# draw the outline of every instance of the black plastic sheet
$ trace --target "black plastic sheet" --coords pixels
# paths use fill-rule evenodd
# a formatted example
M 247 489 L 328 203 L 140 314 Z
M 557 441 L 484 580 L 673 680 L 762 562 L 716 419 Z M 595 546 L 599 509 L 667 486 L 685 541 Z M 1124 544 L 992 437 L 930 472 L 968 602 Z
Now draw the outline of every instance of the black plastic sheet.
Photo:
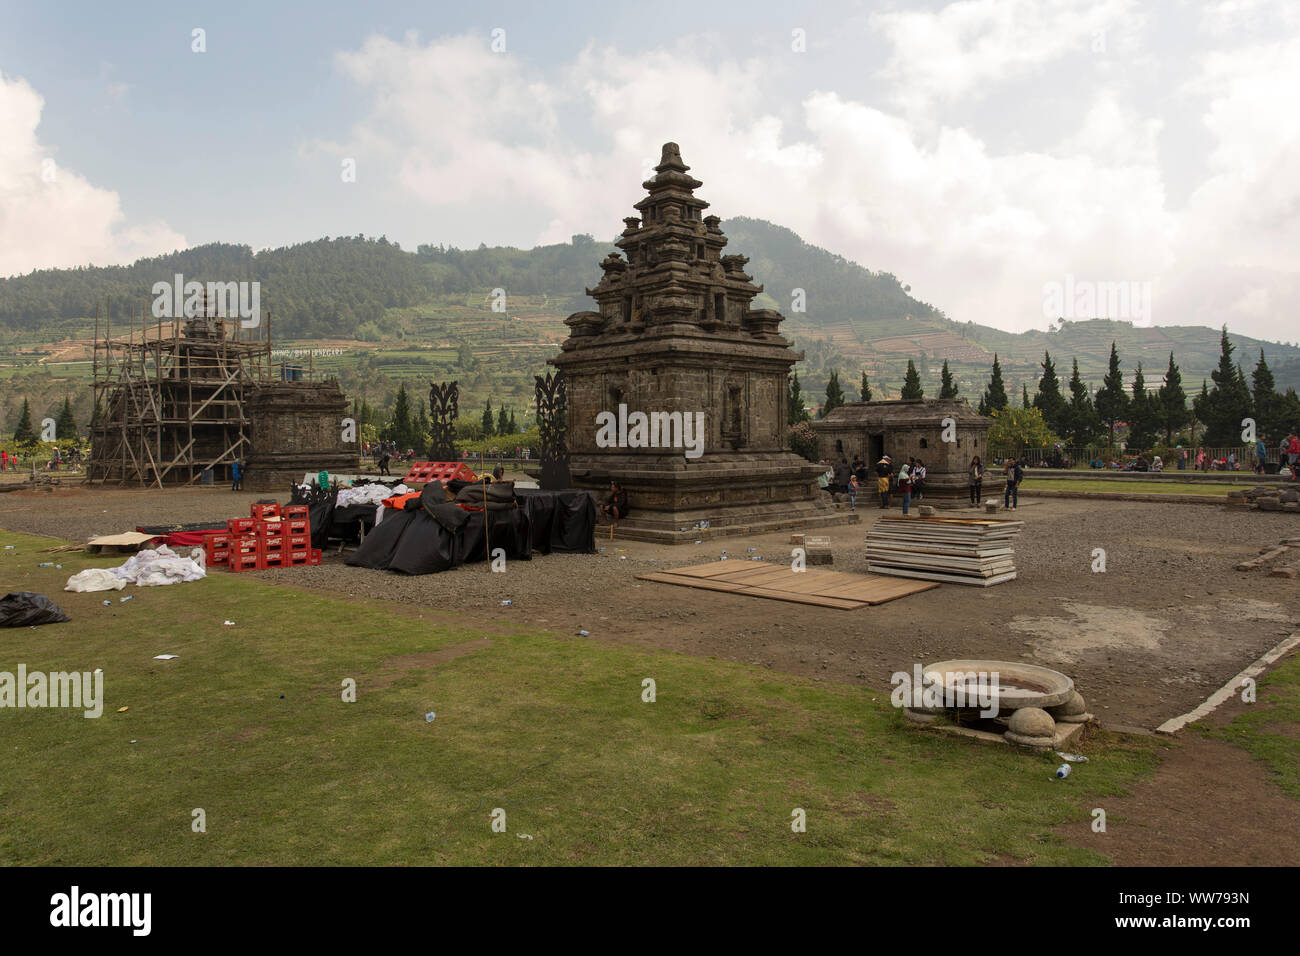
M 521 489 L 517 492 L 519 507 L 508 510 L 468 511 L 440 500 L 440 494 L 423 494 L 418 509 L 390 510 L 345 562 L 349 565 L 416 575 L 440 572 L 467 563 L 490 560 L 492 553 L 501 548 L 508 560 L 529 560 L 533 553 L 595 553 L 596 502 L 589 492 L 572 491 L 550 492 Z
M 13 592 L 0 599 L 0 627 L 22 627 L 66 622 L 70 619 L 56 604 L 43 595 L 30 592 Z

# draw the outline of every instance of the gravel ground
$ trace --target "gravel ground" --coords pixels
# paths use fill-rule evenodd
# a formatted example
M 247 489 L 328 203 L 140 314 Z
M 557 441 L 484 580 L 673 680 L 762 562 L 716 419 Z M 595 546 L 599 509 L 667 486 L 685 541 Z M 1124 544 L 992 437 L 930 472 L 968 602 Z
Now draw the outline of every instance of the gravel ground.
M 705 540 L 698 545 L 672 547 L 607 539 L 602 528 L 597 555 L 554 555 L 510 562 L 504 573 L 492 573 L 485 562 L 418 578 L 348 567 L 334 554 L 322 566 L 262 572 L 279 583 L 436 609 L 451 623 L 483 627 L 516 626 L 571 634 L 585 628 L 592 639 L 734 660 L 821 679 L 888 688 L 890 674 L 919 662 L 962 657 L 1025 660 L 1057 668 L 1072 676 L 1094 712 L 1110 723 L 1150 727 L 1190 709 L 1300 625 L 1300 583 L 1232 568 L 1283 537 L 1300 536 L 1300 517 L 1280 513 L 1232 512 L 1213 506 L 1039 498 L 1024 502 L 1015 516 L 1027 524 L 1015 542 L 1018 580 L 989 589 L 949 585 L 873 608 L 841 611 L 638 581 L 636 574 L 717 560 L 724 548 L 733 559 L 790 560 L 789 533 Z M 106 491 L 79 488 L 0 494 L 0 527 L 80 541 L 94 533 L 115 533 L 146 523 L 191 522 L 246 514 L 248 504 L 268 496 L 217 489 Z M 830 531 L 837 571 L 866 572 L 861 540 L 878 512 L 868 508 L 863 525 Z M 1097 547 L 1106 550 L 1106 573 L 1092 571 Z

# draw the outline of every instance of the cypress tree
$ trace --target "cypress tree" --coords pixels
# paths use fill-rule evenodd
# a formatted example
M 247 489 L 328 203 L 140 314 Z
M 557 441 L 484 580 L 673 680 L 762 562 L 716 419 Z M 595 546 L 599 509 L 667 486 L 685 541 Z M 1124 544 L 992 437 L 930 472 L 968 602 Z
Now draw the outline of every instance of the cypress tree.
M 77 436 L 77 426 L 74 414 L 69 399 L 65 394 L 65 399 L 56 422 L 56 438 L 60 440 L 76 440 Z
M 1279 397 L 1275 390 L 1274 377 L 1265 360 L 1263 350 L 1261 347 L 1259 361 L 1252 374 L 1252 396 L 1258 435 L 1267 439 L 1271 438 L 1275 440 L 1285 434 L 1285 424 L 1277 421 L 1276 411 Z
M 412 446 L 412 426 L 409 401 L 403 382 L 398 389 L 395 400 L 393 416 L 388 432 L 388 439 L 396 443 L 400 449 Z
M 800 385 L 797 373 L 792 373 L 788 382 L 787 397 L 787 422 L 791 425 L 808 420 L 809 416 L 803 402 Z
M 1204 443 L 1213 446 L 1235 445 L 1240 442 L 1243 418 L 1251 416 L 1251 396 L 1240 367 L 1231 360 L 1234 349 L 1229 340 L 1225 324 L 1221 331 L 1221 351 L 1218 366 L 1210 375 L 1214 386 L 1205 396 L 1196 410 L 1197 416 L 1205 426 Z
M 1128 415 L 1129 432 L 1128 443 L 1134 450 L 1145 451 L 1154 443 L 1159 423 L 1155 413 L 1156 409 L 1146 391 L 1145 382 L 1141 364 L 1139 361 L 1132 385 L 1132 396 L 1130 400 Z
M 1108 426 L 1108 446 L 1113 446 L 1115 425 L 1126 417 L 1129 401 L 1124 389 L 1123 377 L 1116 346 L 1113 340 L 1108 371 L 1104 379 L 1102 388 L 1098 391 L 1095 402 L 1096 411 L 1102 423 Z
M 36 443 L 36 437 L 32 426 L 29 402 L 27 398 L 24 398 L 20 418 L 13 437 L 14 442 L 21 445 L 30 445 Z
M 509 434 L 509 419 L 506 408 L 503 404 L 499 409 L 497 420 L 497 434 L 503 436 Z
M 941 372 L 941 386 L 939 396 L 940 399 L 958 399 L 959 391 L 950 371 L 948 362 L 945 358 Z
M 495 423 L 489 398 L 486 403 L 482 418 L 482 429 L 485 437 L 489 437 L 493 436 Z
M 1169 364 L 1164 383 L 1158 393 L 1159 417 L 1165 432 L 1166 444 L 1172 444 L 1174 434 L 1189 422 L 1190 414 L 1187 407 L 1186 396 L 1181 383 L 1181 374 L 1171 350 Z
M 995 352 L 989 384 L 981 400 L 981 414 L 990 414 L 994 411 L 1008 408 L 1009 404 L 998 357 Z
M 870 402 L 872 399 L 872 391 L 869 384 L 867 373 L 864 369 L 862 372 L 860 386 L 860 400 L 863 402 Z
M 1087 385 L 1081 381 L 1077 358 L 1073 362 L 1072 375 L 1069 384 L 1071 395 L 1069 410 L 1069 434 L 1074 445 L 1085 446 L 1093 441 L 1100 424 Z
M 834 409 L 843 406 L 845 402 L 843 392 L 838 379 L 838 371 L 833 371 L 828 379 L 825 402 L 822 414 L 823 418 Z
M 1069 404 L 1062 394 L 1059 379 L 1049 352 L 1045 351 L 1041 366 L 1043 370 L 1032 405 L 1039 410 L 1050 430 L 1059 435 L 1066 435 L 1069 430 Z
M 918 372 L 913 361 L 909 358 L 901 395 L 901 399 L 922 399 L 924 395 Z

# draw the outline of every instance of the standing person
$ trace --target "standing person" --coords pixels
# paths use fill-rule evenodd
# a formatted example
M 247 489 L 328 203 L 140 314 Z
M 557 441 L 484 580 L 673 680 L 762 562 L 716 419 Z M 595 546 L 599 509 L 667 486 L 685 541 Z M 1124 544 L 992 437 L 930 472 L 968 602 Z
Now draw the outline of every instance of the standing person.
M 909 508 L 911 497 L 911 477 L 908 463 L 904 463 L 900 468 L 898 475 L 897 485 L 902 499 L 902 512 L 905 517 L 909 514 Z M 908 461 L 914 463 L 914 458 Z
M 391 476 L 388 468 L 391 457 L 391 453 L 384 447 L 378 461 L 381 476 Z
M 231 465 L 232 487 L 232 491 L 242 491 L 242 482 L 244 474 L 244 468 L 242 462 L 237 460 Z
M 880 498 L 880 507 L 883 511 L 889 507 L 890 478 L 892 465 L 890 456 L 886 455 L 876 464 L 877 482 L 877 488 Z
M 968 479 L 970 494 L 970 501 L 973 506 L 978 506 L 982 495 L 982 485 L 985 469 L 979 456 L 974 456 L 968 469 Z
M 927 478 L 928 473 L 923 461 L 915 458 L 911 469 L 912 487 L 913 498 L 917 501 L 922 501 L 925 482 Z
M 1187 450 L 1180 445 L 1178 448 L 1177 469 L 1180 471 L 1186 470 L 1188 455 Z
M 1294 433 L 1292 433 L 1288 447 L 1288 460 L 1292 475 L 1292 480 L 1296 480 L 1297 463 L 1300 463 L 1300 438 Z
M 1265 473 L 1267 460 L 1267 445 L 1264 439 L 1260 436 L 1255 445 L 1255 451 L 1256 463 L 1255 472 L 1261 474 Z
M 8 462 L 8 455 L 7 451 L 0 451 L 0 472 L 7 470 Z
M 849 486 L 850 510 L 856 510 L 856 499 L 859 489 L 859 483 L 857 475 L 853 474 L 850 479 Z
M 847 493 L 849 489 L 849 482 L 851 471 L 848 462 L 846 458 L 842 458 L 840 463 L 835 466 L 835 483 L 838 489 L 842 493 Z
M 1018 486 L 1023 478 L 1023 469 L 1015 457 L 1008 459 L 1005 467 L 1006 485 L 1004 493 L 1004 509 L 1017 510 L 1018 506 Z

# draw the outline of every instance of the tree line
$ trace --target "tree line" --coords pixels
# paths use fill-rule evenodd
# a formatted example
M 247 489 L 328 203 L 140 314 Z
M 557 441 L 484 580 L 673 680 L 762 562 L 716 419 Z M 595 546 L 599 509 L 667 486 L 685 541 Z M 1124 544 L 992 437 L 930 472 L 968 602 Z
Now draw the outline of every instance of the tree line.
M 1220 447 L 1243 444 L 1250 433 L 1246 422 L 1254 421 L 1253 434 L 1272 444 L 1300 428 L 1300 398 L 1293 387 L 1279 392 L 1262 350 L 1250 376 L 1233 357 L 1234 350 L 1225 325 L 1221 331 L 1219 364 L 1190 401 L 1172 351 L 1160 385 L 1150 388 L 1140 361 L 1127 384 L 1116 344 L 1112 341 L 1107 374 L 1095 390 L 1081 379 L 1077 358 L 1073 360 L 1070 379 L 1063 385 L 1050 352 L 1045 350 L 1036 392 L 1032 398 L 1023 384 L 1020 409 L 1033 409 L 1042 427 L 1037 439 L 1086 447 L 1103 440 L 1113 448 L 1119 427 L 1126 426 L 1125 445 L 1129 450 L 1148 451 L 1162 439 L 1167 446 L 1182 438 L 1186 443 Z M 981 415 L 994 416 L 1012 409 L 1000 364 L 995 352 L 988 384 L 977 402 Z M 788 379 L 787 412 L 791 426 L 810 420 L 797 374 Z M 836 370 L 829 376 L 821 417 L 847 402 Z M 901 398 L 921 399 L 925 394 L 914 362 L 909 359 Z M 939 398 L 958 398 L 959 394 L 945 359 L 941 374 Z M 863 370 L 859 391 L 859 401 L 873 400 L 867 374 Z

